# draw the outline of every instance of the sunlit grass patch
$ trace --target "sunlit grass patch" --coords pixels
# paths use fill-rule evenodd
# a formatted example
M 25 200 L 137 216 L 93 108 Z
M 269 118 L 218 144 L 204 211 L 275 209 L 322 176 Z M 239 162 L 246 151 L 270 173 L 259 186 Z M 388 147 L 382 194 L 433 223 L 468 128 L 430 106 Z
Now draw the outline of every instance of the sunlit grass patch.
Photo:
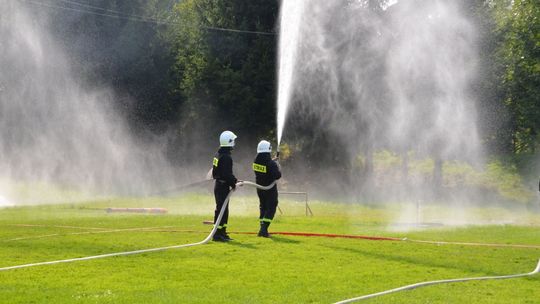
M 30 303 L 42 298 L 51 303 L 211 303 L 331 303 L 348 298 L 428 280 L 531 272 L 540 257 L 540 249 L 471 246 L 463 245 L 423 244 L 404 241 L 377 241 L 353 239 L 275 235 L 271 240 L 237 232 L 256 232 L 258 228 L 258 206 L 254 196 L 235 196 L 231 202 L 230 232 L 235 241 L 133 255 L 34 267 L 0 272 L 0 298 L 7 303 Z M 10 208 L 0 210 L 0 267 L 197 242 L 205 238 L 213 226 L 202 223 L 212 219 L 214 205 L 211 195 L 190 194 L 172 198 L 118 199 L 71 204 Z M 443 226 L 395 231 L 389 228 L 394 215 L 400 209 L 310 201 L 315 216 L 305 216 L 305 202 L 284 199 L 280 202 L 283 213 L 278 215 L 269 230 L 364 235 L 381 235 L 423 240 L 540 245 L 537 225 L 515 225 Z M 540 295 L 539 276 L 495 282 L 472 282 L 430 287 L 369 300 L 373 303 L 533 303 Z M 105 209 L 110 206 L 127 207 L 160 207 L 169 209 L 168 214 L 153 214 L 107 213 Z M 530 214 L 534 224 L 540 215 Z

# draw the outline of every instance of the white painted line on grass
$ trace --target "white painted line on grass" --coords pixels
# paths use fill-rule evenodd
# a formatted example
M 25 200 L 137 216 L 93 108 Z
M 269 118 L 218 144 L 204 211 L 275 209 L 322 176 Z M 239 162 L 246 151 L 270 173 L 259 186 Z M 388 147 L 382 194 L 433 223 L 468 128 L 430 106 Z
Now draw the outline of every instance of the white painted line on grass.
M 505 244 L 487 243 L 483 243 L 461 242 L 455 242 L 437 241 L 415 240 L 405 238 L 404 241 L 419 243 L 435 244 L 440 245 L 456 245 L 475 246 L 496 247 L 500 247 L 523 248 L 531 248 L 540 249 L 540 245 L 533 245 L 511 244 Z
M 432 241 L 428 241 L 414 240 L 404 239 L 404 241 L 412 242 L 417 243 L 433 244 L 440 245 L 456 245 L 475 246 L 496 247 L 502 247 L 523 248 L 535 248 L 540 249 L 540 245 L 532 245 L 510 244 L 506 244 L 484 243 L 478 243 L 456 242 L 452 242 Z
M 105 230 L 110 228 L 87 227 L 73 226 L 52 225 L 30 224 L 10 224 L 7 226 L 27 227 L 35 227 L 54 228 L 59 228 L 76 229 L 80 229 L 99 230 Z
M 24 237 L 20 237 L 4 240 L 2 241 L 4 242 L 17 241 L 21 240 L 36 239 L 51 237 L 59 236 L 78 235 L 92 234 L 111 233 L 121 232 L 138 231 L 142 231 L 159 229 L 168 228 L 172 228 L 175 226 L 160 226 L 158 227 L 148 227 L 136 228 L 114 229 L 110 230 L 88 231 L 83 232 L 65 233 L 59 233 L 44 235 L 32 236 Z
M 50 234 L 46 235 L 33 236 L 27 237 L 20 237 L 4 240 L 1 242 L 6 242 L 15 241 L 31 239 L 37 239 L 50 237 L 62 235 L 60 234 Z
M 352 303 L 353 302 L 363 300 L 393 293 L 401 291 L 414 289 L 416 288 L 439 284 L 460 282 L 478 280 L 486 280 L 507 279 L 523 277 L 528 276 L 532 276 L 540 272 L 540 259 L 535 269 L 531 272 L 522 274 L 507 275 L 501 276 L 490 276 L 471 278 L 466 278 L 452 279 L 432 281 L 423 282 L 404 286 L 397 288 L 358 297 L 340 301 L 335 303 L 336 304 Z

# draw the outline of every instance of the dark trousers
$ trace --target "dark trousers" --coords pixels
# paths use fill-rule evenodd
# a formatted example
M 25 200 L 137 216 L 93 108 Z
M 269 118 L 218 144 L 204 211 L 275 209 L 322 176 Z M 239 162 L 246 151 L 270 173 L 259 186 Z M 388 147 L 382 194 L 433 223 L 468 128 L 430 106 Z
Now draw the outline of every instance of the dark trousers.
M 225 200 L 229 193 L 230 189 L 228 185 L 223 184 L 218 181 L 216 181 L 214 188 L 214 193 L 215 197 L 216 207 L 214 215 L 214 224 L 218 224 L 218 228 L 225 228 L 228 222 L 229 210 L 229 206 L 227 205 L 222 218 L 220 222 L 216 223 L 218 217 Z
M 272 189 L 266 191 L 262 190 L 257 190 L 258 197 L 260 202 L 259 206 L 260 210 L 260 214 L 259 218 L 261 221 L 266 220 L 270 220 L 269 223 L 274 218 L 278 204 L 278 196 L 277 187 L 273 187 Z

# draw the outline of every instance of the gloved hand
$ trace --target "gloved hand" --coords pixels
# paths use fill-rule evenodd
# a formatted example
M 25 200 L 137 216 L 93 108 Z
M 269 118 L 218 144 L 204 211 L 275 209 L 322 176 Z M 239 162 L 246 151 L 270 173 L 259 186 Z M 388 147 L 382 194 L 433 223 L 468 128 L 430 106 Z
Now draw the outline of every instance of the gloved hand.
M 243 184 L 241 184 L 243 182 L 242 180 L 237 180 L 236 183 L 235 183 L 231 186 L 231 190 L 234 191 L 236 190 L 236 186 L 240 183 L 240 184 L 239 186 L 243 186 Z

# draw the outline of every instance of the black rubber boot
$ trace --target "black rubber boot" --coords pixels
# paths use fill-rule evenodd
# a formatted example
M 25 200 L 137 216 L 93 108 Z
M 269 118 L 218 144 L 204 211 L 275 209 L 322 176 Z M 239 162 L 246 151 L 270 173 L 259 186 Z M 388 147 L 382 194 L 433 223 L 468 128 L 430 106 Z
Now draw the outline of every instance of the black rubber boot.
M 270 236 L 267 229 L 269 224 L 270 223 L 265 222 L 261 222 L 260 232 L 259 230 L 258 235 L 258 236 L 263 237 L 268 237 Z
M 265 225 L 265 231 L 264 229 L 265 234 L 264 237 L 268 237 L 267 238 L 271 236 L 269 232 L 268 231 L 269 225 L 270 227 L 271 222 L 266 222 Z
M 222 235 L 227 241 L 231 241 L 234 239 L 230 238 L 231 237 L 227 234 L 226 229 L 228 228 L 223 228 L 222 233 L 223 231 Z
M 257 236 L 261 237 L 263 233 L 263 228 L 264 222 L 262 221 L 260 221 L 260 229 L 257 235 Z
M 227 242 L 230 240 L 225 237 L 223 232 L 223 228 L 218 228 L 215 233 L 213 237 L 213 241 L 220 242 Z

